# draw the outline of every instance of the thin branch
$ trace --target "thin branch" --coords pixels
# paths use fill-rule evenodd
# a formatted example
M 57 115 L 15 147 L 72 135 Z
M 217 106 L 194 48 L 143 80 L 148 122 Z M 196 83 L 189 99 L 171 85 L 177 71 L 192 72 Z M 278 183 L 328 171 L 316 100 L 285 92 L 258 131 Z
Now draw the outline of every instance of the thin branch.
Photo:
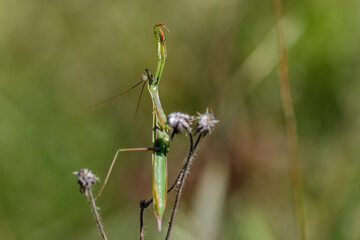
M 175 187 L 175 186 L 180 184 L 180 181 L 188 165 L 189 157 L 186 162 L 184 164 L 181 170 L 176 179 L 172 185 L 168 190 L 167 193 L 171 192 Z M 193 138 L 192 134 L 189 131 L 190 145 L 189 153 L 194 151 Z
M 140 240 L 144 240 L 144 227 L 143 220 L 144 210 L 152 203 L 153 199 L 151 197 L 151 199 L 147 201 L 145 200 L 141 200 L 140 203 Z
M 93 196 L 92 192 L 90 188 L 89 187 L 86 191 L 85 195 L 88 196 L 89 199 L 92 207 L 95 219 L 101 235 L 104 240 L 107 240 L 107 238 L 102 225 L 99 213 L 98 214 L 96 203 L 95 205 L 95 200 Z
M 189 134 L 190 136 L 191 145 L 188 156 L 183 168 L 183 172 L 180 180 L 179 187 L 175 200 L 172 212 L 166 237 L 165 239 L 168 240 L 170 239 L 170 237 L 177 209 L 179 205 L 179 203 L 183 189 L 190 165 L 196 150 L 199 142 L 203 135 L 203 133 L 200 133 L 196 142 L 194 146 L 193 145 L 192 134 Z

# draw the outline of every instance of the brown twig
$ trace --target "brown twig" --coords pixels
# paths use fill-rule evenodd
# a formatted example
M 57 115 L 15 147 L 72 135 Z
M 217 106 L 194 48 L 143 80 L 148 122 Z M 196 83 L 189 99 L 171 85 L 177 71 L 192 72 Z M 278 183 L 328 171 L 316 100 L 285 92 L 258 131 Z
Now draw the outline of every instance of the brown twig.
M 140 240 L 144 240 L 144 225 L 143 220 L 144 210 L 152 203 L 153 199 L 151 197 L 151 199 L 147 201 L 145 200 L 141 200 L 140 203 Z

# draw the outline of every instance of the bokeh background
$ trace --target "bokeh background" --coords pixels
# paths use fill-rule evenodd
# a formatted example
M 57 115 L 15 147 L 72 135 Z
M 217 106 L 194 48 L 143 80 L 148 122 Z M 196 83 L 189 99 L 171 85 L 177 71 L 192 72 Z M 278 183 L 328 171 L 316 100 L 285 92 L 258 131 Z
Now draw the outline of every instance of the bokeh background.
M 171 31 L 167 36 L 168 57 L 160 88 L 160 94 L 165 112 L 180 111 L 195 115 L 209 107 L 220 121 L 216 129 L 203 143 L 193 164 L 177 215 L 172 239 L 197 239 L 284 240 L 299 239 L 286 153 L 286 142 L 279 94 L 274 9 L 273 1 L 243 0 L 156 1 L 34 0 L 1 0 L 0 8 L 0 239 L 100 239 L 86 198 L 80 194 L 73 171 L 86 167 L 103 179 L 116 150 L 122 147 L 142 147 L 151 145 L 151 103 L 146 91 L 136 119 L 134 115 L 140 88 L 114 101 L 92 108 L 85 107 L 117 94 L 136 83 L 145 67 L 154 72 L 156 65 L 156 54 L 152 28 L 155 23 L 164 22 Z M 298 126 L 301 163 L 310 240 L 360 239 L 360 160 L 360 93 L 360 2 L 355 0 L 284 1 L 284 8 L 291 84 Z M 98 203 L 109 239 L 138 239 L 139 201 L 151 195 L 151 153 L 124 153 L 120 157 L 109 183 Z M 188 140 L 180 135 L 172 143 L 168 160 L 169 181 L 174 180 L 187 153 Z M 146 239 L 163 239 L 165 232 L 158 233 L 152 209 L 145 213 Z M 167 218 L 175 195 L 169 195 Z

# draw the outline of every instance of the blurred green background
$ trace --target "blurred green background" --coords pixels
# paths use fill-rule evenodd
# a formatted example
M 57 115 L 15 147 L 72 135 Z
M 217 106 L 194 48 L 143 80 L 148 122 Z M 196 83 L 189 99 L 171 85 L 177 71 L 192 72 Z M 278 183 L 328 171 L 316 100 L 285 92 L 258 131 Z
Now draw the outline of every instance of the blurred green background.
M 165 112 L 180 111 L 195 115 L 209 107 L 220 121 L 215 131 L 205 139 L 192 167 L 176 219 L 172 239 L 200 239 L 281 240 L 298 239 L 295 211 L 289 178 L 285 134 L 279 95 L 274 13 L 273 1 L 243 0 L 156 1 L 34 0 L 1 0 L 0 8 L 0 239 L 100 239 L 86 198 L 80 194 L 73 171 L 86 167 L 103 179 L 116 150 L 122 147 L 142 147 L 151 145 L 151 103 L 146 91 L 136 120 L 134 114 L 140 88 L 114 101 L 89 109 L 85 107 L 117 94 L 136 83 L 146 66 L 153 72 L 156 66 L 156 54 L 152 28 L 155 23 L 163 22 L 172 31 L 167 35 L 168 57 L 159 91 Z M 360 2 L 355 0 L 284 1 L 285 20 L 289 53 L 290 76 L 298 125 L 301 161 L 310 240 L 360 239 L 360 164 L 359 160 L 360 96 Z M 138 239 L 139 201 L 151 196 L 151 153 L 123 153 L 120 158 L 102 198 L 98 202 L 109 239 Z M 187 139 L 181 136 L 173 140 L 168 162 L 170 182 L 174 179 L 187 153 Z M 163 239 L 165 232 L 158 233 L 152 209 L 145 213 L 146 239 Z M 175 195 L 169 195 L 167 218 Z

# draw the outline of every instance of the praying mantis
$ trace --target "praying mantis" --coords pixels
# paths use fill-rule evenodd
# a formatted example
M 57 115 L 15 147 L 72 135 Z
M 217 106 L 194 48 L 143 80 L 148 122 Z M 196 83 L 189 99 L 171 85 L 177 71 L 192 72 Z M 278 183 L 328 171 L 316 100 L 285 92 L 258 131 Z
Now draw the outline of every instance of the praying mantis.
M 111 98 L 90 106 L 89 107 L 98 105 L 114 99 L 128 92 L 143 83 L 139 100 L 137 104 L 136 113 L 137 113 L 144 88 L 146 84 L 153 104 L 152 147 L 138 148 L 122 148 L 117 151 L 112 161 L 104 181 L 95 199 L 92 194 L 91 188 L 95 183 L 99 183 L 99 179 L 88 169 L 81 169 L 73 173 L 78 177 L 81 192 L 87 196 L 92 205 L 93 210 L 99 230 L 104 240 L 108 239 L 107 238 L 102 226 L 95 202 L 102 192 L 107 183 L 116 160 L 120 152 L 141 151 L 152 151 L 152 198 L 140 201 L 140 240 L 144 240 L 144 230 L 143 217 L 144 211 L 150 204 L 154 203 L 154 214 L 157 221 L 159 231 L 161 231 L 162 220 L 165 210 L 167 198 L 167 193 L 173 191 L 177 185 L 178 187 L 165 240 L 169 240 L 177 208 L 178 208 L 180 197 L 184 187 L 186 177 L 189 171 L 189 167 L 194 157 L 195 152 L 199 145 L 200 140 L 213 130 L 219 121 L 215 119 L 214 114 L 207 109 L 205 113 L 194 116 L 179 112 L 173 112 L 167 117 L 161 105 L 159 94 L 159 85 L 167 56 L 166 41 L 162 28 L 168 31 L 164 24 L 160 23 L 155 25 L 153 29 L 156 43 L 158 65 L 154 76 L 146 68 L 141 77 L 141 81 L 134 86 L 123 92 Z M 167 154 L 170 148 L 170 140 L 173 139 L 174 135 L 183 133 L 185 131 L 190 141 L 190 146 L 187 158 L 178 176 L 172 185 L 168 189 L 167 182 Z M 190 125 L 195 125 L 194 130 Z M 197 139 L 193 139 L 196 135 Z
M 160 101 L 159 94 L 159 85 L 167 56 L 166 41 L 162 28 L 169 31 L 164 24 L 160 23 L 155 25 L 153 29 L 156 42 L 158 64 L 154 77 L 146 68 L 144 73 L 141 77 L 141 81 L 131 88 L 120 94 L 114 97 L 91 106 L 94 106 L 113 99 L 129 91 L 143 83 L 143 86 L 141 92 L 142 94 L 145 84 L 146 84 L 152 100 L 153 106 L 152 144 L 154 146 L 146 148 L 132 148 L 120 149 L 117 151 L 108 171 L 107 175 L 95 199 L 97 199 L 101 194 L 109 178 L 111 172 L 119 153 L 121 152 L 138 151 L 152 151 L 152 191 L 154 207 L 154 213 L 157 220 L 159 232 L 161 229 L 162 218 L 165 211 L 167 195 L 167 153 L 169 152 L 170 132 L 170 128 L 167 123 L 167 118 Z M 140 105 L 141 94 L 139 100 L 137 107 Z

